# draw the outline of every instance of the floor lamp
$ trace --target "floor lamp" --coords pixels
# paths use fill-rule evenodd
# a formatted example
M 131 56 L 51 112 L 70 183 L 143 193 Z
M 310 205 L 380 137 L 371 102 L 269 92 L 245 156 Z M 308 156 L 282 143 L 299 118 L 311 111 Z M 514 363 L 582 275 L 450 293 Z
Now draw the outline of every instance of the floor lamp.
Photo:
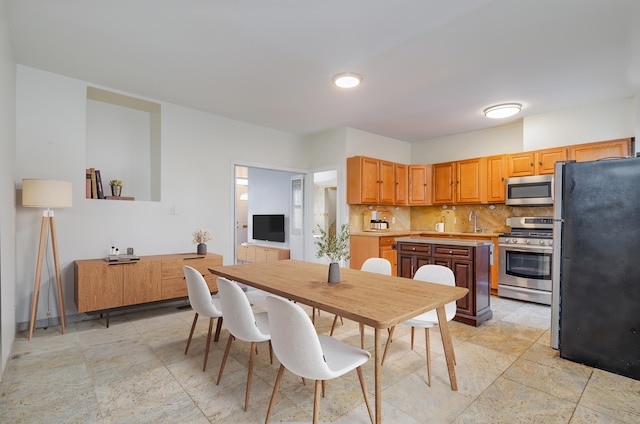
M 52 208 L 67 208 L 72 206 L 72 183 L 64 181 L 33 179 L 22 179 L 22 206 L 27 207 L 47 208 L 43 211 L 36 272 L 30 320 L 28 339 L 31 340 L 35 325 L 41 283 L 42 267 L 47 239 L 47 226 L 50 230 L 55 268 L 58 303 L 59 309 L 62 333 L 65 334 L 66 322 L 61 277 L 55 228 L 54 214 Z

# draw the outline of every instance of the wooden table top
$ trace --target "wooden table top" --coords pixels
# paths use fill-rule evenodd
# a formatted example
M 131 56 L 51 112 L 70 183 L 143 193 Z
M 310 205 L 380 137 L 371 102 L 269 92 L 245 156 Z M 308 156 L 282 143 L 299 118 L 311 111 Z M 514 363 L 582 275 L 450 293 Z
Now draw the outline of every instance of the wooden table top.
M 211 273 L 326 311 L 378 329 L 388 328 L 423 313 L 465 296 L 469 292 L 467 288 L 446 286 L 400 277 L 390 276 L 341 267 L 341 283 L 333 284 L 327 282 L 328 265 L 296 260 L 284 260 L 268 263 L 259 263 L 209 267 Z

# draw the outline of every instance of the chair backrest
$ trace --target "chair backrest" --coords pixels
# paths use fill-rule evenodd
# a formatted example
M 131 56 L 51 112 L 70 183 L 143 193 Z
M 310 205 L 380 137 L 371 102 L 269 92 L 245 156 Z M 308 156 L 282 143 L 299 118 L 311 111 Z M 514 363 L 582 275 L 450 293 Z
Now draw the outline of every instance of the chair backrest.
M 390 262 L 386 259 L 382 258 L 368 258 L 361 267 L 361 270 L 364 271 L 378 273 L 380 274 L 391 275 L 392 271 L 392 267 Z
M 231 281 L 222 277 L 218 277 L 217 282 L 220 297 L 222 313 L 225 325 L 230 333 L 235 337 L 241 340 L 253 342 L 269 340 L 269 334 L 265 334 L 259 329 L 252 309 L 249 300 L 243 291 L 235 281 Z
M 414 275 L 413 279 L 416 280 L 429 282 L 451 286 L 455 286 L 455 276 L 452 270 L 444 266 L 429 264 L 428 265 L 424 265 L 419 268 Z M 456 300 L 445 305 L 446 319 L 451 320 L 455 316 L 457 307 Z
M 265 299 L 270 322 L 272 346 L 279 361 L 291 372 L 302 377 L 317 380 L 330 379 L 331 373 L 324 359 L 322 348 L 315 328 L 310 318 L 301 306 L 283 298 L 270 295 Z
M 184 266 L 183 270 L 187 284 L 189 301 L 193 310 L 198 314 L 209 317 L 220 317 L 223 312 L 214 305 L 209 288 L 204 278 L 199 271 L 189 266 Z

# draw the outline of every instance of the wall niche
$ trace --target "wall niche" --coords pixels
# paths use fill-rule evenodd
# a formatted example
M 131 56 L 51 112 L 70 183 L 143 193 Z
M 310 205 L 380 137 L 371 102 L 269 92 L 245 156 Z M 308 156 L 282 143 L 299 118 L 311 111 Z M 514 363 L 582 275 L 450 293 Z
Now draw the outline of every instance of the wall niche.
M 92 87 L 87 87 L 86 126 L 86 168 L 94 168 L 100 171 L 105 196 L 112 194 L 108 182 L 114 179 L 123 181 L 122 197 L 134 197 L 136 201 L 161 201 L 161 105 L 159 104 Z

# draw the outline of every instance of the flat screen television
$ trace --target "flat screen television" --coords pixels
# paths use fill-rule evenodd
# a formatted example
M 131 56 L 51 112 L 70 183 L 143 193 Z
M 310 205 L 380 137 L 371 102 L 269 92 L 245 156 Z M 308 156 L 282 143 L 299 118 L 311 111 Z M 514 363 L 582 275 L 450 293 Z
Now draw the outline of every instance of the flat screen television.
M 252 220 L 252 230 L 253 232 L 252 239 L 276 242 L 285 242 L 285 233 L 284 214 L 254 214 Z

